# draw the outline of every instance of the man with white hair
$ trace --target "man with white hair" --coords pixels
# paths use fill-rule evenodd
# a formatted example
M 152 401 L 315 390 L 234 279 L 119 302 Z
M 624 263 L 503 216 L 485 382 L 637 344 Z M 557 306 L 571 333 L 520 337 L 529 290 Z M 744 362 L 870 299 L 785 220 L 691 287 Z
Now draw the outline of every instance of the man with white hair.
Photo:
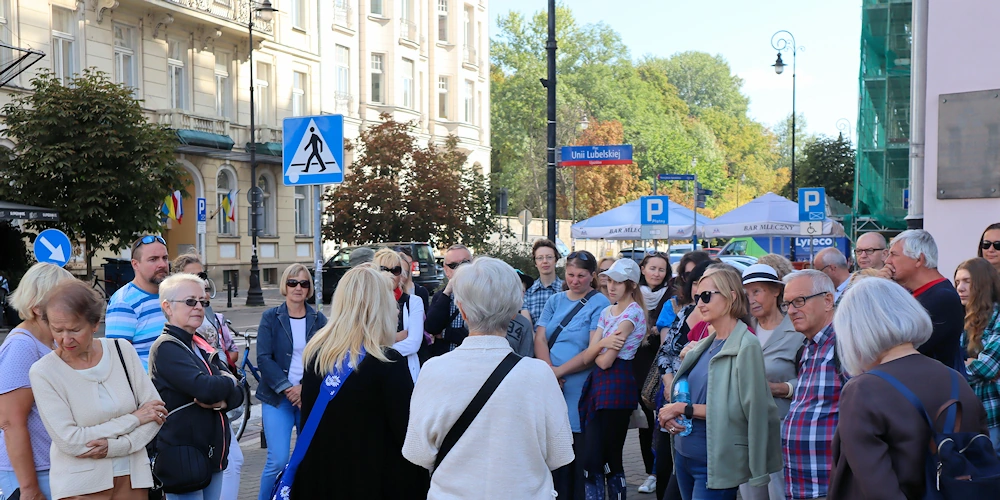
M 930 339 L 917 348 L 922 354 L 938 360 L 962 374 L 966 373 L 960 349 L 960 343 L 964 328 L 965 309 L 957 292 L 951 282 L 937 270 L 938 251 L 935 241 L 928 231 L 920 230 L 907 230 L 893 239 L 885 266 L 878 276 L 890 278 L 909 290 L 927 311 L 933 323 L 933 332 Z
M 859 269 L 872 269 L 879 270 L 884 267 L 886 258 L 888 257 L 888 251 L 886 239 L 881 233 L 875 232 L 869 232 L 863 234 L 858 238 L 854 252 Z
M 846 289 L 851 275 L 846 257 L 836 247 L 831 247 L 822 250 L 816 254 L 813 264 L 813 268 L 819 270 L 831 278 L 835 287 L 834 301 L 839 301 L 841 296 Z
M 804 270 L 785 275 L 784 306 L 796 330 L 805 336 L 797 364 L 798 380 L 789 411 L 782 424 L 782 437 L 787 499 L 826 499 L 832 460 L 832 443 L 838 420 L 838 412 L 841 389 L 845 381 L 836 353 L 836 340 L 833 326 L 835 289 L 830 277 L 818 270 Z

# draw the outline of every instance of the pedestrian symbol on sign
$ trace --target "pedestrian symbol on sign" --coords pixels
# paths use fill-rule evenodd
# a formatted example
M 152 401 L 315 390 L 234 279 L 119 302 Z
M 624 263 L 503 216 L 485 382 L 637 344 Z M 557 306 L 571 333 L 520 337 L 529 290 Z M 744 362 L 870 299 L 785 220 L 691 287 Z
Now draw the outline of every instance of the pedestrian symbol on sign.
M 329 142 L 324 138 L 321 131 L 316 126 L 314 120 L 310 120 L 307 133 L 302 133 L 302 137 L 286 172 L 287 177 L 295 184 L 301 176 L 324 173 L 331 168 L 335 174 L 343 172 L 328 146 Z M 319 168 L 310 172 L 310 167 L 317 163 Z
M 308 173 L 310 164 L 313 157 L 315 157 L 320 167 L 319 173 L 325 171 L 326 167 L 319 153 L 323 150 L 323 141 L 317 133 L 315 133 L 315 127 L 309 127 L 310 135 L 309 142 L 304 149 L 313 149 L 306 161 L 305 168 L 303 169 L 303 173 Z M 293 163 L 294 167 L 297 164 Z

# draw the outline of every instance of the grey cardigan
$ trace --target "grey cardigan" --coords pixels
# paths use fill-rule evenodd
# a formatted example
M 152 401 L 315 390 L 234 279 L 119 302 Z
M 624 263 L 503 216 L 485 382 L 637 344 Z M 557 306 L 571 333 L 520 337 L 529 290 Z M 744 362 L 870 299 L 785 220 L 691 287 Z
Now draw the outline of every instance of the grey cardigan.
M 787 382 L 791 384 L 794 390 L 797 384 L 797 372 L 795 364 L 796 354 L 803 345 L 804 336 L 795 330 L 790 318 L 786 314 L 783 320 L 774 331 L 762 347 L 767 382 Z M 778 417 L 783 421 L 790 408 L 791 398 L 774 397 L 774 401 L 778 409 Z M 755 318 L 752 326 L 755 331 L 760 327 Z

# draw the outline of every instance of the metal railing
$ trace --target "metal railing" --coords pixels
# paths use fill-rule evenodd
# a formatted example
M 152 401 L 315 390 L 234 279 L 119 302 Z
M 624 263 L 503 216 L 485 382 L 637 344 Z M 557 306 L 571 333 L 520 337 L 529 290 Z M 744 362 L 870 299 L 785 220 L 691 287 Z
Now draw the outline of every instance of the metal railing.
M 209 0 L 164 0 L 169 3 L 201 12 L 206 13 L 221 19 L 237 23 L 243 26 L 247 25 L 251 18 L 252 11 L 248 2 L 240 2 Z M 273 33 L 273 22 L 264 22 L 259 19 L 254 19 L 254 29 L 260 32 L 267 33 Z
M 417 25 L 414 23 L 404 18 L 400 20 L 400 35 L 403 39 L 414 42 L 418 41 L 417 34 Z
M 333 99 L 334 97 L 334 110 L 343 113 L 349 113 L 353 105 L 354 100 L 354 96 L 348 93 L 342 92 L 334 92 Z
M 463 45 L 463 62 L 467 64 L 478 65 L 478 60 L 476 56 L 476 51 L 475 47 L 467 45 Z
M 347 28 L 353 28 L 352 9 L 350 5 L 345 2 L 338 1 L 334 3 L 334 25 L 341 26 Z

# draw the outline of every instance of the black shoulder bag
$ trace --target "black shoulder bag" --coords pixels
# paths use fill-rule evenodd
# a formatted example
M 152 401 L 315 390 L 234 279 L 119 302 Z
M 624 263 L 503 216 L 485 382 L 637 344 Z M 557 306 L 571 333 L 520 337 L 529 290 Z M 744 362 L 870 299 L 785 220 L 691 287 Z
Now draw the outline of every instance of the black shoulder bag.
M 461 415 L 446 435 L 438 452 L 435 461 L 434 470 L 436 471 L 445 457 L 450 451 L 468 428 L 505 377 L 522 358 L 512 351 L 501 361 Z
M 561 323 L 554 331 L 548 342 L 549 350 L 553 347 L 561 332 L 581 309 L 587 304 L 590 299 L 599 292 L 596 290 L 591 290 L 585 297 L 581 299 L 573 309 L 566 315 Z

